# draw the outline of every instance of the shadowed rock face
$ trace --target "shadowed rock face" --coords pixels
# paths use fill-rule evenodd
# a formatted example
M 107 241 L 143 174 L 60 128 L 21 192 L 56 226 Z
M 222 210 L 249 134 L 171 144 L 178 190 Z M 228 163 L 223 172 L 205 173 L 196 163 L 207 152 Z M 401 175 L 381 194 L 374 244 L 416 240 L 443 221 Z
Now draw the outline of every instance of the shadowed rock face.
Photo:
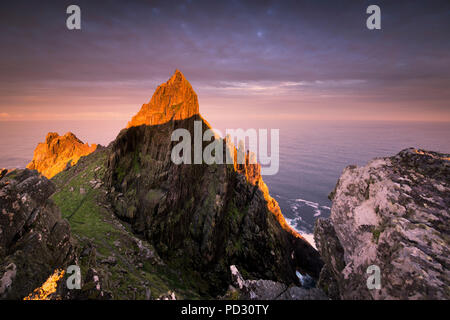
M 180 102 L 181 97 L 187 97 L 174 117 L 164 118 L 163 124 L 132 126 L 123 130 L 112 144 L 105 183 L 110 187 L 110 199 L 118 216 L 130 222 L 136 232 L 144 234 L 165 260 L 191 273 L 198 273 L 205 282 L 201 288 L 211 294 L 223 293 L 230 281 L 229 266 L 234 264 L 248 277 L 269 279 L 289 283 L 298 281 L 294 271 L 299 270 L 316 278 L 322 265 L 317 252 L 309 244 L 287 225 L 275 200 L 270 197 L 267 187 L 261 179 L 259 165 L 243 164 L 187 164 L 175 165 L 171 160 L 171 149 L 177 142 L 170 141 L 173 130 L 180 128 L 186 129 L 194 136 L 194 121 L 202 121 L 203 132 L 211 127 L 198 113 L 198 106 L 195 94 L 180 73 L 176 72 L 168 82 L 158 88 L 148 107 L 144 106 L 138 114 L 141 119 L 152 119 L 153 110 L 159 110 L 163 114 L 171 114 L 172 101 Z M 174 90 L 173 84 L 178 84 L 183 93 Z M 151 106 L 149 118 L 143 111 Z M 159 100 L 163 105 L 155 105 Z M 226 146 L 224 142 L 224 160 Z M 211 142 L 203 142 L 205 146 Z
M 332 298 L 355 299 L 449 299 L 450 271 L 449 248 L 450 168 L 450 155 L 413 149 L 406 149 L 394 157 L 375 159 L 363 167 L 350 166 L 345 169 L 337 184 L 335 191 L 330 195 L 333 199 L 330 219 L 320 219 L 316 222 L 315 235 L 316 244 L 325 263 L 318 283 Z M 381 290 L 368 290 L 366 283 L 368 277 L 366 271 L 369 265 L 377 265 L 381 271 Z
M 80 158 L 80 157 L 88 155 L 97 149 L 96 143 L 91 146 L 80 141 L 73 133 L 69 132 L 62 136 L 60 136 L 56 133 L 52 132 L 48 133 L 44 143 L 39 143 L 34 152 L 33 160 L 26 167 L 31 170 L 36 170 L 49 179 L 58 173 L 62 171 L 68 166 L 75 165 Z
M 128 124 L 126 128 L 143 125 L 156 125 L 165 123 L 172 120 L 180 120 L 189 118 L 195 115 L 199 114 L 199 108 L 197 96 L 190 84 L 179 70 L 176 70 L 173 76 L 165 83 L 159 86 L 156 90 L 148 104 L 144 104 L 141 109 L 132 119 Z
M 42 284 L 56 268 L 63 268 L 72 262 L 75 256 L 73 243 L 70 234 L 70 228 L 68 223 L 62 219 L 59 209 L 49 198 L 55 190 L 53 183 L 32 171 L 26 169 L 12 171 L 0 178 L 0 298 L 13 299 L 19 299 L 27 295 Z

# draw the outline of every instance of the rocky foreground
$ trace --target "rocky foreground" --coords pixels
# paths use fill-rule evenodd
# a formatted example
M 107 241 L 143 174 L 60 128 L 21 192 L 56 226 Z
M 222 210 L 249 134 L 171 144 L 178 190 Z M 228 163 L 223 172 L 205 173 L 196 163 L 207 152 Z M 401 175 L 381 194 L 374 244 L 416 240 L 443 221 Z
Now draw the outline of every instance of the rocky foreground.
M 450 216 L 450 155 L 413 149 L 407 149 L 392 157 L 376 159 L 361 167 L 350 166 L 345 169 L 330 197 L 333 202 L 330 219 L 317 219 L 315 230 L 315 241 L 325 265 L 320 276 L 319 285 L 331 298 L 338 299 L 450 299 L 450 260 L 449 256 L 450 228 L 448 221 Z M 369 290 L 366 283 L 368 278 L 367 268 L 371 265 L 379 266 L 381 273 L 381 288 Z
M 42 284 L 53 271 L 58 268 L 64 268 L 75 259 L 74 243 L 70 233 L 70 228 L 68 222 L 62 218 L 59 208 L 49 198 L 55 191 L 55 186 L 52 182 L 32 171 L 26 170 L 3 171 L 0 178 L 0 298 L 20 299 L 27 295 Z

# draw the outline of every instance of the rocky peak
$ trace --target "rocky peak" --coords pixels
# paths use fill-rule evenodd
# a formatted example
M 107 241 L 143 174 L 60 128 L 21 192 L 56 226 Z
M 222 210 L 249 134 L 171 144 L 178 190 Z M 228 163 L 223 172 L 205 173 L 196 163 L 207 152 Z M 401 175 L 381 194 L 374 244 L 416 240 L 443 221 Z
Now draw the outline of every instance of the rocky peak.
M 176 70 L 170 79 L 165 83 L 158 86 L 149 103 L 142 106 L 140 110 L 132 119 L 128 124 L 126 128 L 143 125 L 154 125 L 163 124 L 172 120 L 180 120 L 187 119 L 195 115 L 199 114 L 199 108 L 197 95 L 190 84 L 179 70 Z
M 63 139 L 77 143 L 79 143 L 83 144 L 83 142 L 76 137 L 72 132 L 68 132 L 63 135 L 64 136 L 59 136 L 59 134 L 55 132 L 49 132 L 46 137 L 46 143 L 49 144 L 56 139 Z
M 88 143 L 84 143 L 76 137 L 73 133 L 69 132 L 62 136 L 60 136 L 55 132 L 49 132 L 46 137 L 45 142 L 39 143 L 34 152 L 33 160 L 27 165 L 27 169 L 36 170 L 49 179 L 58 173 L 62 171 L 69 165 L 73 165 L 77 163 L 80 157 L 88 155 L 97 149 L 97 145 L 93 143 L 90 147 Z
M 289 283 L 299 282 L 295 272 L 299 270 L 316 278 L 322 266 L 317 251 L 288 226 L 277 203 L 270 195 L 267 187 L 261 177 L 259 165 L 250 163 L 251 154 L 246 155 L 244 164 L 174 164 L 171 160 L 171 150 L 175 143 L 171 139 L 172 130 L 183 128 L 194 134 L 195 121 L 202 122 L 202 132 L 210 128 L 209 124 L 200 116 L 197 96 L 182 74 L 178 70 L 168 81 L 157 88 L 149 104 L 143 106 L 141 110 L 110 146 L 111 150 L 105 175 L 105 184 L 110 190 L 108 197 L 117 216 L 129 222 L 135 232 L 143 235 L 153 245 L 161 258 L 171 263 L 179 263 L 181 257 L 188 273 L 200 272 L 207 283 L 200 289 L 211 294 L 223 293 L 228 283 L 228 266 L 235 263 L 248 276 Z M 223 147 L 237 149 L 226 140 Z M 210 143 L 204 141 L 202 150 Z

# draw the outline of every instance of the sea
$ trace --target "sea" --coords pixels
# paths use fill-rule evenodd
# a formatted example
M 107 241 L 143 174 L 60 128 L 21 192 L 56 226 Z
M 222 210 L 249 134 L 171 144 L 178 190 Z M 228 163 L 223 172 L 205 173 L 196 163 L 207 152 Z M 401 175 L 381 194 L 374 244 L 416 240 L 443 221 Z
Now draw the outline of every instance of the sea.
M 328 195 L 334 188 L 344 168 L 350 165 L 364 165 L 373 158 L 391 156 L 406 148 L 413 147 L 446 153 L 450 153 L 450 123 L 441 123 L 378 121 L 324 121 L 273 119 L 252 119 L 226 120 L 216 119 L 210 122 L 213 127 L 224 133 L 227 128 L 234 129 L 279 129 L 279 171 L 274 175 L 267 175 L 263 178 L 269 188 L 270 194 L 277 200 L 288 223 L 312 243 L 314 223 L 317 218 L 325 218 L 330 215 L 331 205 Z M 108 145 L 126 125 L 126 120 L 109 120 L 101 121 L 87 120 L 83 121 L 26 121 L 16 122 L 10 121 L 0 122 L 0 168 L 23 168 L 32 160 L 34 150 L 39 142 L 44 142 L 47 132 L 56 132 L 61 135 L 70 131 L 84 142 Z

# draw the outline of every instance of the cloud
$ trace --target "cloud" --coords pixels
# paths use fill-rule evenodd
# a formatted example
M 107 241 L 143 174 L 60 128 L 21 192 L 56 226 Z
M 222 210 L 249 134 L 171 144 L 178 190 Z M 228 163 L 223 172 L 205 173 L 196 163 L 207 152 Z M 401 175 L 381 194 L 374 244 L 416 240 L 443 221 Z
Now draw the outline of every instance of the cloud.
M 393 0 L 382 5 L 382 31 L 370 32 L 365 26 L 365 3 L 352 1 L 193 1 L 181 8 L 173 1 L 135 1 L 102 3 L 97 1 L 78 0 L 83 13 L 82 32 L 70 32 L 64 28 L 64 11 L 61 6 L 49 1 L 33 2 L 18 0 L 0 5 L 0 11 L 9 13 L 0 21 L 2 50 L 0 56 L 0 112 L 29 114 L 36 108 L 52 109 L 72 108 L 82 101 L 81 109 L 88 106 L 98 112 L 109 106 L 136 105 L 133 110 L 150 98 L 156 85 L 165 81 L 176 68 L 180 68 L 199 94 L 232 96 L 297 97 L 305 103 L 304 98 L 345 97 L 349 102 L 390 103 L 390 109 L 405 105 L 415 105 L 419 103 L 436 117 L 441 113 L 449 114 L 450 58 L 448 54 L 450 47 L 445 31 L 450 28 L 448 16 L 450 5 L 449 1 L 409 1 L 407 6 Z M 378 115 L 381 109 L 375 107 L 372 113 Z M 283 104 L 280 98 L 271 104 Z M 231 111 L 233 106 L 223 105 Z M 238 111 L 246 107 L 241 104 Z
M 288 95 L 308 92 L 311 93 L 315 90 L 320 91 L 327 89 L 351 88 L 354 89 L 366 83 L 366 80 L 350 79 L 344 79 L 340 80 L 327 80 L 305 81 L 250 81 L 246 82 L 234 81 L 221 81 L 199 86 L 199 89 L 217 93 L 218 94 L 226 94 L 231 95 L 235 94 L 240 95 Z M 323 94 L 317 96 L 324 96 Z M 331 97 L 333 94 L 329 94 Z
M 40 112 L 33 112 L 29 113 L 16 113 L 10 114 L 4 113 L 0 113 L 0 119 L 11 121 L 35 121 L 50 120 L 54 121 L 75 120 L 96 120 L 100 121 L 111 120 L 120 120 L 127 121 L 132 118 L 133 113 L 129 112 L 72 112 L 62 113 L 54 112 L 50 113 Z

